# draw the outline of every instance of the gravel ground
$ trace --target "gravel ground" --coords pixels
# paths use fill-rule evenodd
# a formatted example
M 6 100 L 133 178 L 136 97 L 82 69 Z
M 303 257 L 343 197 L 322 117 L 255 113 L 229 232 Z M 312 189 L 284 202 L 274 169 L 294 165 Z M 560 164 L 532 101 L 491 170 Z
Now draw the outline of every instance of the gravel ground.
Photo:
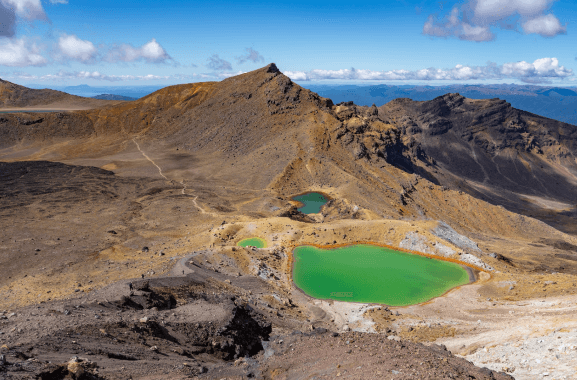
M 518 342 L 484 348 L 471 355 L 465 356 L 466 359 L 480 366 L 500 371 L 504 370 L 511 374 L 517 379 L 577 379 L 577 328 L 569 331 L 556 331 L 544 336 L 532 337 L 526 337 Z
M 432 230 L 433 234 L 443 239 L 448 241 L 454 245 L 464 250 L 474 251 L 480 253 L 481 251 L 478 247 L 477 243 L 466 237 L 458 233 L 446 223 L 441 221 L 437 227 Z

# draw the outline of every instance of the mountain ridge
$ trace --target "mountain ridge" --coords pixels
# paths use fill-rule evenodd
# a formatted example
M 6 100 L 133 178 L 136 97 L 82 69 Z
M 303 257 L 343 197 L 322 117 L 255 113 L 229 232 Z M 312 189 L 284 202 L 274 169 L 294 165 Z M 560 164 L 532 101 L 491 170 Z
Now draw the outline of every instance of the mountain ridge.
M 354 101 L 357 105 L 369 106 L 375 102 L 379 106 L 397 98 L 410 98 L 416 101 L 423 101 L 430 100 L 447 93 L 459 93 L 468 98 L 475 99 L 489 99 L 497 97 L 504 99 L 515 108 L 575 125 L 577 121 L 577 97 L 573 96 L 575 88 L 563 88 L 547 86 L 500 84 L 487 85 L 479 84 L 459 84 L 434 86 L 410 85 L 330 85 L 302 84 L 306 87 L 318 93 L 322 96 L 329 97 L 336 103 L 344 101 Z
M 101 107 L 118 103 L 115 102 L 91 99 L 73 95 L 60 91 L 45 89 L 38 90 L 25 87 L 0 79 L 0 109 L 8 109 L 41 107 L 48 110 L 52 107 L 55 109 L 85 109 Z
M 108 100 L 115 100 L 130 101 L 135 100 L 138 98 L 124 96 L 120 95 L 110 94 L 99 94 L 101 95 L 92 96 L 91 98 L 95 99 Z

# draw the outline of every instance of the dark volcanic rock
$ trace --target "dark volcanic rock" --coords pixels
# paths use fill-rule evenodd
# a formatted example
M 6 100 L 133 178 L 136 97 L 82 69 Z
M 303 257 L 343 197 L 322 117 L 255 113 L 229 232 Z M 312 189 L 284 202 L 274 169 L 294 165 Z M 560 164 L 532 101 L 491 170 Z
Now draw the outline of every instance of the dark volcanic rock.
M 401 118 L 401 126 L 395 126 L 389 123 L 388 118 L 375 107 L 365 107 L 357 106 L 350 102 L 345 102 L 333 107 L 334 116 L 343 123 L 334 132 L 334 139 L 341 142 L 343 147 L 349 150 L 355 160 L 366 159 L 372 162 L 385 162 L 410 173 L 416 173 L 436 184 L 436 179 L 418 165 L 415 162 L 419 160 L 422 165 L 427 166 L 434 162 L 428 157 L 418 141 L 411 137 L 406 138 L 406 131 L 421 132 L 421 128 L 409 117 Z M 441 133 L 447 128 L 440 123 L 435 133 Z
M 296 206 L 293 206 L 289 208 L 290 209 L 280 211 L 278 215 L 280 217 L 285 217 L 289 218 L 293 220 L 299 221 L 307 223 L 313 223 L 316 221 L 310 217 L 306 214 L 303 213 L 299 211 L 298 210 Z
M 163 295 L 151 290 L 140 290 L 133 292 L 129 296 L 125 296 L 117 303 L 121 307 L 143 310 L 141 309 L 149 309 L 156 308 L 159 310 L 164 310 L 174 308 L 176 305 L 176 299 L 171 295 Z
M 35 202 L 38 196 L 63 192 L 68 192 L 71 197 L 66 200 L 71 201 L 75 199 L 81 200 L 79 196 L 86 193 L 87 181 L 96 180 L 112 182 L 116 180 L 113 172 L 94 167 L 85 167 L 68 165 L 56 162 L 41 161 L 8 162 L 0 162 L 0 198 L 4 199 L 3 206 L 8 207 L 12 199 L 17 200 L 19 204 L 23 202 Z M 112 191 L 100 190 L 100 194 L 108 198 L 114 198 L 118 195 Z M 69 181 L 62 183 L 62 177 L 69 177 Z
M 515 212 L 538 217 L 558 228 L 564 228 L 573 216 L 574 210 L 566 216 L 558 214 L 553 218 L 547 215 L 548 210 L 540 210 L 540 206 L 528 202 L 526 195 L 573 205 L 577 195 L 577 188 L 572 184 L 577 173 L 577 127 L 512 108 L 506 101 L 498 99 L 476 100 L 466 98 L 458 94 L 446 94 L 430 101 L 418 102 L 405 99 L 396 99 L 379 108 L 380 119 L 399 120 L 394 123 L 402 131 L 401 140 L 414 140 L 417 149 L 413 152 L 422 154 L 433 167 L 427 169 L 442 185 L 467 192 L 473 196 L 495 204 L 500 204 Z M 417 158 L 413 153 L 405 150 L 403 154 L 412 156 L 413 160 Z

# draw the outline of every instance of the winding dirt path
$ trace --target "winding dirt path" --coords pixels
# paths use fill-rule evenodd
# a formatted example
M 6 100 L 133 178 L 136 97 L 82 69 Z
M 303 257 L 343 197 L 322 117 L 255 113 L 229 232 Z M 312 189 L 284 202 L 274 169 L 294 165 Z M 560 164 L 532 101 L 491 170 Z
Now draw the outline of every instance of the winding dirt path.
M 203 214 L 217 215 L 215 213 L 209 212 L 211 213 L 205 211 L 197 202 L 197 200 L 198 196 L 196 196 L 192 199 L 191 200 L 192 202 L 197 209 Z M 183 187 L 182 189 L 182 193 L 183 195 L 187 195 L 185 191 L 186 191 L 186 186 L 183 178 L 182 181 L 180 183 Z
M 135 144 L 140 153 L 150 162 L 158 169 L 160 176 L 170 182 L 174 182 L 163 174 L 162 169 L 159 165 L 154 162 L 140 147 L 134 137 L 132 140 Z M 216 216 L 219 214 L 211 212 L 208 212 L 197 203 L 198 196 L 194 196 L 191 200 L 195 207 L 203 214 L 207 214 Z M 186 191 L 187 188 L 183 178 L 179 183 L 182 185 L 182 194 L 187 196 Z
M 162 169 L 141 149 L 139 145 L 134 138 L 132 140 L 135 144 L 137 148 L 144 157 L 149 161 L 158 169 L 160 176 L 169 181 L 171 180 L 165 176 L 162 172 Z

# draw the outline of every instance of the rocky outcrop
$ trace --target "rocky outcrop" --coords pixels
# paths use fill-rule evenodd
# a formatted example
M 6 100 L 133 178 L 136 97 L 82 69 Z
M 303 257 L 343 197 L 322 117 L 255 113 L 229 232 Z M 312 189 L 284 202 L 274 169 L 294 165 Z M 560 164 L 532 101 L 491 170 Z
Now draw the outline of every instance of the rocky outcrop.
M 350 102 L 344 102 L 333 107 L 334 116 L 341 122 L 340 127 L 335 132 L 335 139 L 341 142 L 345 148 L 349 150 L 356 160 L 364 158 L 374 161 L 382 160 L 392 165 L 405 168 L 412 167 L 412 159 L 419 159 L 427 163 L 425 155 L 417 142 L 413 139 L 403 139 L 403 129 L 388 123 L 386 118 L 379 116 L 379 110 L 375 105 L 368 107 L 357 106 Z
M 127 296 L 123 296 L 119 302 L 117 302 L 118 306 L 125 308 L 130 308 L 139 310 L 156 308 L 158 310 L 163 310 L 175 308 L 177 303 L 174 297 L 170 294 L 163 294 L 147 287 L 144 289 L 139 289 L 137 284 L 136 289 Z
M 81 359 L 77 357 L 73 357 L 68 363 L 58 364 L 52 364 L 48 366 L 48 368 L 38 374 L 36 378 L 39 380 L 103 380 L 105 379 L 97 374 L 98 365 L 95 363 L 85 359 Z
M 262 341 L 268 339 L 272 331 L 272 327 L 271 323 L 266 321 L 262 316 L 256 313 L 249 306 L 242 306 L 233 308 L 232 315 L 229 321 L 219 328 L 211 345 L 215 350 L 219 351 L 221 356 L 227 360 L 254 355 L 263 350 Z
M 299 221 L 307 223 L 314 223 L 315 219 L 311 218 L 310 216 L 299 211 L 297 207 L 296 206 L 292 206 L 290 207 L 279 211 L 278 216 L 281 217 L 285 217 L 289 218 L 293 220 Z

